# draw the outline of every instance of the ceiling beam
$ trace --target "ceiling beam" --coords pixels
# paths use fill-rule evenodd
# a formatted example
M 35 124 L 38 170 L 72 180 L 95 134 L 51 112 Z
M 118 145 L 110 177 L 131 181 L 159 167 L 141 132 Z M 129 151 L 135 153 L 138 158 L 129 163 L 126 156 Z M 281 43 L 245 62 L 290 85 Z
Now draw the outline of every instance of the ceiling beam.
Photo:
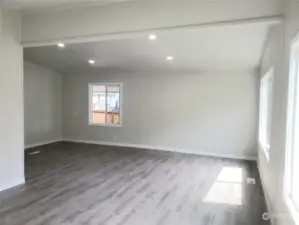
M 272 3 L 278 2 L 278 0 L 232 0 L 213 2 L 215 1 L 199 1 L 187 0 L 183 2 L 175 0 L 171 2 L 162 0 L 158 2 L 152 3 L 152 1 L 140 1 L 128 2 L 99 7 L 43 13 L 23 16 L 23 32 L 22 30 L 23 43 L 24 47 L 53 45 L 60 41 L 67 43 L 76 43 L 117 39 L 129 38 L 147 35 L 152 32 L 162 32 L 182 29 L 196 29 L 229 26 L 233 26 L 262 23 L 268 23 L 270 24 L 282 22 L 282 18 L 278 6 Z
M 50 46 L 55 45 L 59 42 L 62 42 L 66 44 L 93 42 L 113 40 L 126 39 L 142 37 L 147 36 L 151 33 L 157 33 L 173 31 L 184 30 L 196 29 L 213 28 L 217 28 L 231 26 L 243 26 L 257 24 L 265 24 L 272 25 L 281 23 L 284 19 L 280 16 L 273 16 L 275 17 L 258 18 L 242 20 L 226 21 L 198 24 L 194 24 L 182 26 L 168 27 L 156 29 L 151 29 L 135 31 L 120 32 L 103 34 L 72 37 L 60 38 L 51 40 L 43 41 L 28 41 L 23 42 L 23 47 L 33 47 Z

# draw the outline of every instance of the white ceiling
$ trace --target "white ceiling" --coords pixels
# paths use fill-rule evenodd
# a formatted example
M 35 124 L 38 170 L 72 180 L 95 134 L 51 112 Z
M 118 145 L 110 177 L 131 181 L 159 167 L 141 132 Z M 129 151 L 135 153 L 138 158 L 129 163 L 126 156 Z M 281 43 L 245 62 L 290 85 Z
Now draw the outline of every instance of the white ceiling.
M 231 0 L 0 0 L 7 8 L 19 10 L 25 13 L 33 13 L 47 11 L 66 9 L 70 9 L 84 7 L 90 7 L 100 5 L 105 5 L 115 3 L 136 1 L 137 2 L 152 3 L 156 2 L 157 3 L 166 2 L 169 6 L 170 9 L 177 5 L 176 2 L 180 5 L 188 2 L 203 3 L 206 7 L 206 4 L 219 5 L 223 4 L 229 6 L 234 10 L 238 10 Z M 271 8 L 281 8 L 281 2 L 285 0 L 264 0 L 260 1 L 256 0 L 237 0 L 248 6 L 247 9 L 248 11 L 255 10 L 256 7 L 252 8 L 252 2 L 258 9 L 259 5 L 262 9 L 266 4 L 271 12 Z M 264 14 L 267 15 L 267 9 Z
M 157 41 L 150 41 L 146 35 L 141 37 L 123 40 L 116 40 L 88 43 L 73 44 L 67 45 L 65 49 L 60 49 L 56 46 L 26 48 L 24 52 L 25 60 L 39 64 L 54 70 L 63 74 L 90 74 L 102 72 L 146 72 L 151 71 L 155 72 L 164 71 L 191 71 L 230 69 L 253 69 L 258 67 L 261 55 L 266 38 L 269 24 L 265 23 L 257 23 L 255 24 L 247 24 L 209 28 L 204 28 L 189 30 L 166 31 L 157 33 Z M 91 58 L 96 60 L 96 64 L 92 66 L 86 62 Z M 169 62 L 164 58 L 169 55 L 174 56 L 174 61 Z
M 87 7 L 97 5 L 103 5 L 122 2 L 131 1 L 135 1 L 133 0 L 4 0 L 4 3 L 8 8 L 13 9 L 20 10 L 24 12 L 34 12 L 42 10 L 42 11 L 47 10 L 68 9 L 82 7 Z

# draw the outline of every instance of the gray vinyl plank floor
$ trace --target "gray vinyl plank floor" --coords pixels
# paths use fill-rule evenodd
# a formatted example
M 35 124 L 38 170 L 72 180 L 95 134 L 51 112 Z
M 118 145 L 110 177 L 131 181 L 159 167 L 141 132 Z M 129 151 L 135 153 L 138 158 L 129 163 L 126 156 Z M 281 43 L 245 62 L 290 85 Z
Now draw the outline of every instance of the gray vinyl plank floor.
M 26 151 L 26 184 L 0 193 L 0 225 L 143 225 L 269 225 L 269 222 L 262 219 L 262 214 L 266 211 L 264 197 L 255 162 L 243 161 L 150 150 L 102 146 L 64 142 L 30 149 Z M 248 184 L 245 178 L 256 178 L 256 184 Z M 38 150 L 41 154 L 31 155 L 27 154 Z

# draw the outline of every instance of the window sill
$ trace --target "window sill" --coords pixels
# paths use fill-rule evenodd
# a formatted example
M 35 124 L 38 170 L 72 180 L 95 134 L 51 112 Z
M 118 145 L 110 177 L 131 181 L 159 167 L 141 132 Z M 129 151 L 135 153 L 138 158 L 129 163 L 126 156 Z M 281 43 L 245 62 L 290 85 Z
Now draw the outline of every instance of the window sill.
M 285 200 L 289 213 L 290 211 L 291 216 L 293 219 L 296 225 L 299 225 L 299 212 L 294 203 L 292 199 L 288 196 L 284 198 L 286 199 Z
M 270 158 L 269 156 L 270 146 L 265 144 L 260 143 L 260 145 L 265 156 L 267 160 L 268 162 Z
M 267 148 L 263 148 L 263 151 L 268 162 L 269 162 L 270 159 L 269 154 L 269 149 Z
M 123 125 L 121 124 L 88 124 L 89 126 L 100 127 L 123 127 Z

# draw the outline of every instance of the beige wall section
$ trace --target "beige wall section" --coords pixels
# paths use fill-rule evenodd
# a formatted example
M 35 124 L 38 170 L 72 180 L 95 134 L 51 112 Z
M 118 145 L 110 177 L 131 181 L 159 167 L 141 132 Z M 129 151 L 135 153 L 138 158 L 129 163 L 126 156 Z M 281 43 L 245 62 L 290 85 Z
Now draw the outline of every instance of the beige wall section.
M 20 17 L 17 13 L 12 13 L 2 10 L 0 5 L 0 87 L 0 141 L 1 145 L 0 150 L 0 191 L 6 189 L 24 182 L 24 146 L 23 93 L 23 52 L 20 43 L 21 22 Z
M 61 75 L 48 69 L 29 62 L 24 62 L 24 95 L 25 107 L 24 105 L 25 113 L 25 147 L 37 145 L 58 140 L 61 140 L 62 134 L 62 126 L 61 122 L 62 112 L 62 79 Z
M 255 72 L 228 71 L 226 72 L 213 72 L 198 74 L 167 75 L 163 74 L 125 74 L 101 76 L 84 75 L 80 76 L 65 76 L 63 89 L 64 93 L 64 114 L 63 118 L 64 124 L 64 137 L 69 139 L 131 144 L 167 148 L 184 152 L 191 152 L 200 154 L 215 155 L 242 158 L 256 158 L 256 152 L 257 87 L 257 77 Z M 88 126 L 88 86 L 89 82 L 123 82 L 123 127 L 119 128 Z
M 266 193 L 269 198 L 270 207 L 273 212 L 274 225 L 295 225 L 289 212 L 285 204 L 283 194 L 283 189 L 285 165 L 286 141 L 287 108 L 288 94 L 288 88 L 290 56 L 290 45 L 292 40 L 299 30 L 299 2 L 296 0 L 284 0 L 285 22 L 280 26 L 272 27 L 269 32 L 268 39 L 263 58 L 261 62 L 261 76 L 272 64 L 275 68 L 274 79 L 274 92 L 273 101 L 272 124 L 270 144 L 270 162 L 267 161 L 261 148 L 259 151 L 259 162 L 260 170 Z

